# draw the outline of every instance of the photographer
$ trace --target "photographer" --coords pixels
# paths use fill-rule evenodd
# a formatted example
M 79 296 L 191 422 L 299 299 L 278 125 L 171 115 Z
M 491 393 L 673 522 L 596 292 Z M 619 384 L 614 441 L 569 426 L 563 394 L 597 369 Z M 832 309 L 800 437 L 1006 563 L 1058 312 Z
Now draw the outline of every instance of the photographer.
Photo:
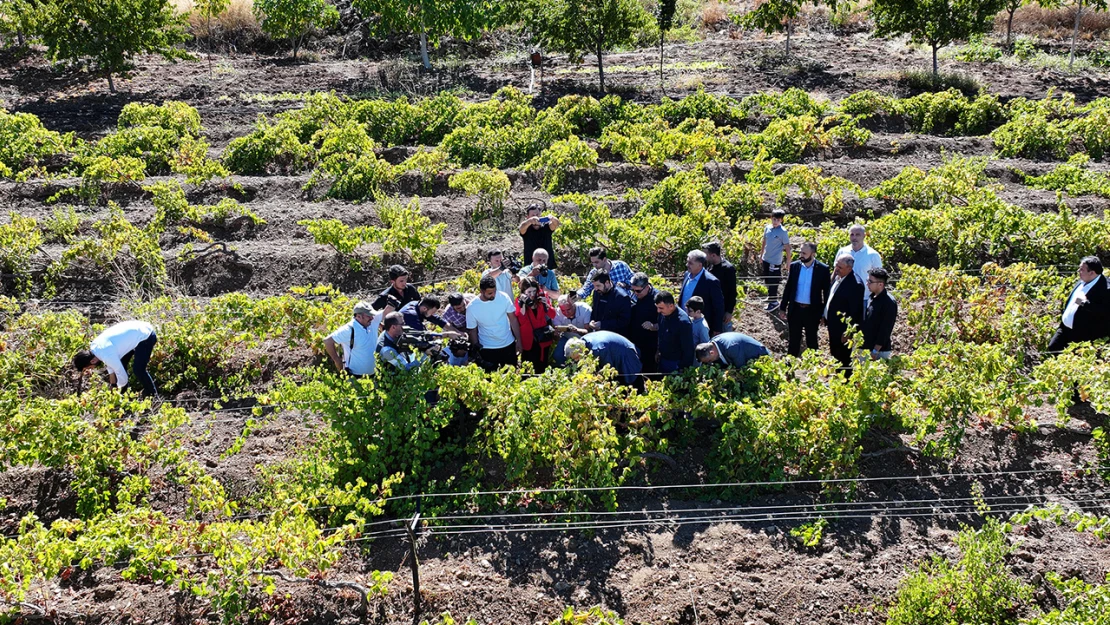
M 470 348 L 469 341 L 463 337 L 451 338 L 447 346 L 447 365 L 452 366 L 464 367 L 470 364 L 469 352 Z
M 391 312 L 385 316 L 382 325 L 384 329 L 376 349 L 378 358 L 400 370 L 406 371 L 416 368 L 425 362 L 426 358 L 421 354 L 414 354 L 400 344 L 405 328 L 405 319 L 399 312 Z
M 544 295 L 539 284 L 534 278 L 523 278 L 520 285 L 522 293 L 516 304 L 515 314 L 519 324 L 523 349 L 522 360 L 533 363 L 536 373 L 545 372 L 548 355 L 555 338 L 555 333 L 552 321 L 555 316 L 555 311 L 550 302 Z
M 531 278 L 537 281 L 550 299 L 557 299 L 561 293 L 556 273 L 548 264 L 549 256 L 545 249 L 536 249 L 532 255 L 532 263 L 523 267 L 517 275 L 519 279 Z
M 500 250 L 491 250 L 487 252 L 487 260 L 490 266 L 482 273 L 482 278 L 488 277 L 495 280 L 497 291 L 506 295 L 511 302 L 514 298 L 513 285 L 513 281 L 516 279 L 512 270 L 511 262 L 507 262 L 505 258 Z
M 538 250 L 543 250 L 548 254 L 549 262 L 545 261 L 550 269 L 554 269 L 556 265 L 552 238 L 552 234 L 560 225 L 559 220 L 553 216 L 541 216 L 542 208 L 540 204 L 532 203 L 527 207 L 525 220 L 521 223 L 518 230 L 523 240 L 524 252 L 523 259 L 534 259 L 534 253 Z
M 375 311 L 368 302 L 359 302 L 354 308 L 352 320 L 338 329 L 324 340 L 324 349 L 338 371 L 344 371 L 356 377 L 374 374 L 378 341 L 379 327 L 384 316 L 394 311 L 393 305 L 387 304 L 382 311 Z M 343 353 L 341 359 L 337 350 L 338 345 Z M 398 301 L 390 296 L 387 300 Z
M 404 305 L 399 311 L 405 319 L 406 326 L 415 331 L 426 331 L 425 322 L 429 322 L 442 329 L 447 325 L 446 319 L 437 314 L 441 306 L 440 300 L 430 296 L 425 296 L 418 301 L 414 301 Z
M 389 268 L 390 285 L 372 302 L 372 308 L 380 310 L 386 306 L 387 298 L 391 296 L 397 299 L 399 303 L 395 308 L 399 309 L 406 304 L 420 299 L 420 295 L 415 287 L 407 283 L 410 274 L 403 266 L 394 265 Z

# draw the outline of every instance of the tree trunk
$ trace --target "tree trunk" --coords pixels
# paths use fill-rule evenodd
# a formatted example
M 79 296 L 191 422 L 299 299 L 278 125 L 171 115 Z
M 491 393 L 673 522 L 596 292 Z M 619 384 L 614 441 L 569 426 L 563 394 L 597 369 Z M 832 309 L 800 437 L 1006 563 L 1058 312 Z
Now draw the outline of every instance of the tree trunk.
M 422 64 L 425 69 L 429 70 L 432 68 L 429 57 L 428 52 L 427 36 L 426 32 L 420 32 L 420 48 Z
M 1016 14 L 1016 8 L 1012 8 L 1014 9 L 1009 9 L 1007 27 L 1006 48 L 1011 50 L 1012 42 L 1012 28 L 1015 12 Z
M 666 96 L 664 77 L 664 39 L 665 33 L 662 29 L 660 32 L 659 49 L 659 57 L 660 61 L 659 70 L 660 84 L 662 93 Z
M 786 56 L 789 57 L 791 52 L 791 39 L 793 27 L 793 18 L 788 19 L 786 26 Z
M 1084 2 L 1081 0 L 1077 4 L 1077 11 L 1074 24 L 1071 46 L 1069 56 L 1069 71 L 1073 68 L 1078 35 L 1082 13 L 1084 8 Z
M 294 40 L 293 55 L 293 59 L 296 60 L 297 58 L 299 49 L 302 43 L 304 37 L 307 32 L 307 28 L 299 37 Z
M 112 93 L 116 93 L 116 89 L 113 78 L 111 72 L 107 73 L 107 78 L 111 94 Z
M 932 44 L 932 61 L 933 77 L 934 89 L 939 85 L 939 77 L 938 54 L 939 44 Z
M 602 47 L 601 42 L 599 42 L 596 47 L 597 62 L 599 74 L 599 84 L 600 92 L 603 96 L 605 93 L 604 70 L 603 64 Z

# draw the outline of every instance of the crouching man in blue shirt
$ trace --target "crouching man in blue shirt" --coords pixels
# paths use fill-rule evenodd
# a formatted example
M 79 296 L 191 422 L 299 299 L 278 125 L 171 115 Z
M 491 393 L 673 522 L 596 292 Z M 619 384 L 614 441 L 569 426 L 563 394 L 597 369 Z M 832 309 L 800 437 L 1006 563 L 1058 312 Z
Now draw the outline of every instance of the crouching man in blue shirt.
M 565 348 L 566 359 L 578 362 L 588 352 L 592 353 L 602 365 L 608 365 L 617 371 L 620 381 L 625 384 L 634 385 L 642 367 L 638 350 L 629 340 L 618 334 L 608 331 L 598 331 L 587 334 L 581 338 L 572 338 L 567 341 Z
M 769 355 L 769 351 L 760 343 L 750 336 L 737 332 L 727 332 L 715 336 L 708 342 L 698 345 L 695 351 L 697 359 L 703 364 L 710 364 L 715 363 L 725 368 L 743 368 L 751 361 L 760 357 Z

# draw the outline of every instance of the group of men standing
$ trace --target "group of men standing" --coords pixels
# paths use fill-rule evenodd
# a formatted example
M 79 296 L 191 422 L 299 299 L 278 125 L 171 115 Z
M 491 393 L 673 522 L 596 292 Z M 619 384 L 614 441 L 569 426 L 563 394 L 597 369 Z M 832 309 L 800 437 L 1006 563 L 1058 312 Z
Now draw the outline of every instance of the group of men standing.
M 625 261 L 610 259 L 604 247 L 588 250 L 591 268 L 580 288 L 562 290 L 555 268 L 552 235 L 560 225 L 555 216 L 541 216 L 540 206 L 532 205 L 519 229 L 530 264 L 511 266 L 499 249 L 489 251 L 477 295 L 448 294 L 446 308 L 437 297 L 423 296 L 408 282 L 409 272 L 396 264 L 389 269 L 389 286 L 372 301 L 355 304 L 352 319 L 325 338 L 324 350 L 336 369 L 355 376 L 373 375 L 379 361 L 404 371 L 426 363 L 426 356 L 403 345 L 404 332 L 424 332 L 430 324 L 438 327 L 440 335 L 451 338 L 446 362 L 453 365 L 479 364 L 491 370 L 529 360 L 539 373 L 550 363 L 561 365 L 590 353 L 616 370 L 620 380 L 636 384 L 642 374 L 669 374 L 701 363 L 738 368 L 770 352 L 754 338 L 732 331 L 738 290 L 736 268 L 723 257 L 721 245 L 712 241 L 688 253 L 681 287 L 674 293 L 655 287 L 647 273 L 633 271 Z M 789 355 L 800 356 L 804 349 L 817 349 L 819 327 L 826 327 L 830 353 L 847 371 L 853 364 L 847 333 L 854 326 L 862 333 L 863 347 L 873 359 L 890 358 L 898 305 L 886 289 L 890 278 L 879 254 L 866 243 L 866 229 L 857 223 L 848 229 L 850 243 L 837 252 L 832 268 L 818 260 L 816 243 L 804 242 L 795 261 L 782 210 L 774 212 L 766 228 L 760 257 L 762 274 L 769 295 L 766 310 L 787 321 Z M 126 387 L 129 361 L 146 395 L 156 395 L 156 387 L 146 367 L 157 339 L 152 325 L 133 319 L 108 328 L 72 360 L 81 372 L 103 363 L 109 368 L 111 384 Z M 1056 353 L 1071 343 L 1110 336 L 1110 296 L 1100 260 L 1093 256 L 1081 260 L 1078 283 L 1070 292 L 1049 350 Z M 784 266 L 788 268 L 781 298 L 778 293 Z

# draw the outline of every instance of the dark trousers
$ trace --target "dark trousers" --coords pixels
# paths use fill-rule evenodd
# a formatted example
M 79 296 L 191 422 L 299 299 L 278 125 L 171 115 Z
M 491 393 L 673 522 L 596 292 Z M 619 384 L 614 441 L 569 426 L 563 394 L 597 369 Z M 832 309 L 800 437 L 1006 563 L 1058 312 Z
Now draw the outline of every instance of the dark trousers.
M 658 372 L 657 364 L 655 360 L 657 351 L 656 342 L 647 345 L 635 344 L 640 354 L 641 368 L 641 373 L 649 374 Z
M 151 333 L 149 337 L 138 344 L 135 349 L 122 357 L 121 362 L 125 369 L 130 368 L 132 377 L 138 379 L 143 389 L 143 396 L 152 397 L 157 396 L 157 390 L 154 381 L 147 368 L 157 339 L 155 334 Z
M 531 362 L 534 366 L 535 373 L 542 373 L 547 369 L 546 355 L 546 351 L 538 342 L 533 341 L 532 349 L 524 350 L 521 355 L 523 361 Z
M 791 302 L 788 308 L 787 314 L 789 334 L 788 345 L 788 354 L 794 356 L 799 356 L 803 353 L 801 346 L 803 331 L 805 335 L 806 349 L 818 349 L 818 329 L 822 310 L 816 305 L 804 306 L 795 302 Z
M 1047 349 L 1050 352 L 1059 352 L 1064 350 L 1072 343 L 1077 342 L 1074 336 L 1074 331 L 1061 324 L 1060 324 L 1056 332 L 1051 339 Z M 1057 354 L 1049 354 L 1051 356 Z
M 777 298 L 778 294 L 778 286 L 781 280 L 781 265 L 772 265 L 766 261 L 762 261 L 762 275 L 764 276 L 769 298 Z M 774 271 L 771 267 L 775 267 Z
M 517 354 L 515 344 L 511 344 L 505 347 L 497 349 L 481 348 L 481 354 L 484 364 L 484 368 L 488 371 L 494 371 L 503 366 L 517 367 L 518 363 Z
M 673 373 L 679 371 L 680 367 L 680 362 L 677 360 L 673 360 L 661 359 L 659 363 L 659 372 L 665 374 Z
M 834 332 L 829 330 L 829 347 L 830 353 L 834 358 L 840 362 L 843 367 L 850 369 L 852 364 L 851 359 L 851 349 L 849 345 L 843 342 L 844 332 Z

